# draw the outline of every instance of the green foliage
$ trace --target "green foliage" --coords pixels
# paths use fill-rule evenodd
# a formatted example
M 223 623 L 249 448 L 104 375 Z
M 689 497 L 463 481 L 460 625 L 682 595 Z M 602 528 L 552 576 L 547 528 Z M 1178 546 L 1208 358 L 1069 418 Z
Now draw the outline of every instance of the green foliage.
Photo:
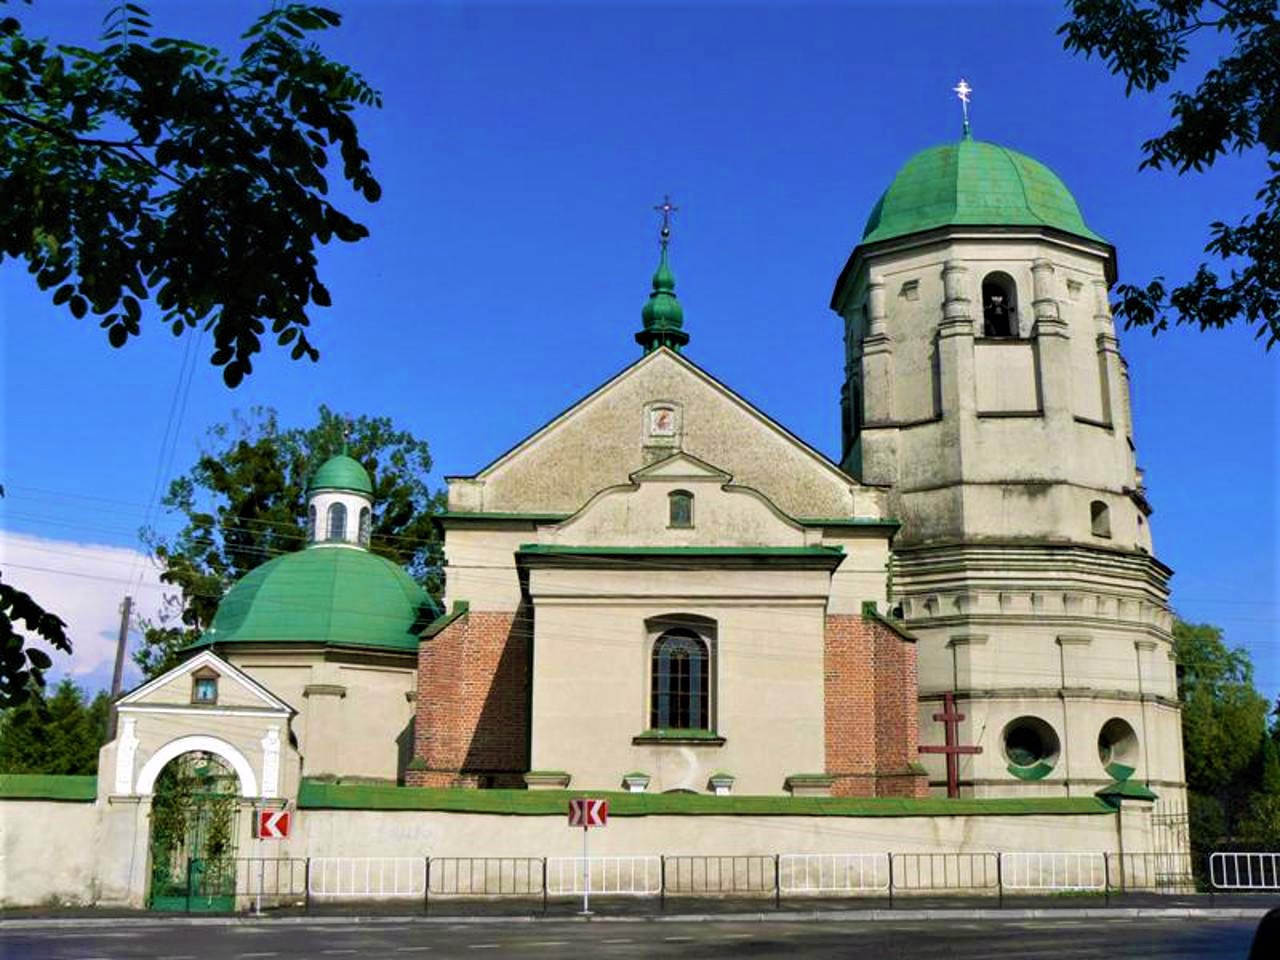
M 1115 312 L 1129 326 L 1150 326 L 1154 333 L 1168 328 L 1169 320 L 1215 330 L 1242 319 L 1269 348 L 1280 341 L 1280 28 L 1274 0 L 1069 0 L 1072 19 L 1059 29 L 1067 50 L 1100 57 L 1111 71 L 1126 78 L 1126 95 L 1138 90 L 1149 93 L 1170 82 L 1193 53 L 1192 38 L 1209 47 L 1209 32 L 1228 38 L 1232 47 L 1200 79 L 1193 92 L 1175 91 L 1170 95 L 1172 127 L 1143 144 L 1142 168 L 1203 172 L 1221 156 L 1264 150 L 1270 174 L 1255 195 L 1262 209 L 1232 224 L 1213 222 L 1205 251 L 1224 262 L 1228 274 L 1224 278 L 1203 262 L 1192 279 L 1170 290 L 1161 276 L 1144 285 L 1120 284 Z
M 55 615 L 46 611 L 29 595 L 8 584 L 0 582 L 0 709 L 19 705 L 29 698 L 33 690 L 38 691 L 43 688 L 45 681 L 44 673 L 52 666 L 52 659 L 44 650 L 29 645 L 26 637 L 14 628 L 19 621 L 58 651 L 69 653 L 72 645 L 65 632 L 65 622 Z
M 90 702 L 82 690 L 69 679 L 63 679 L 48 697 L 39 689 L 23 702 L 0 713 L 0 773 L 37 773 L 67 775 L 91 775 L 96 773 L 98 748 L 105 742 L 111 702 L 105 692 L 99 692 Z
M 430 517 L 444 508 L 444 493 L 433 492 L 425 481 L 433 464 L 427 443 L 394 426 L 389 418 L 362 416 L 349 421 L 321 405 L 314 427 L 281 429 L 274 409 L 256 408 L 208 431 L 209 444 L 191 470 L 172 482 L 163 502 L 168 511 L 186 516 L 186 524 L 175 537 L 162 537 L 153 530 L 143 530 L 143 539 L 164 567 L 161 580 L 179 587 L 182 595 L 157 623 L 145 624 L 144 639 L 133 659 L 149 678 L 177 663 L 177 650 L 194 640 L 210 624 L 225 590 L 255 567 L 279 555 L 301 549 L 306 541 L 306 486 L 312 474 L 328 458 L 345 450 L 369 470 L 374 483 L 370 549 L 402 566 L 438 600 L 442 591 L 441 548 Z
M 1255 843 L 1269 836 L 1280 842 L 1276 829 L 1280 824 L 1280 751 L 1274 738 L 1268 734 L 1268 702 L 1254 688 L 1251 662 L 1245 650 L 1226 646 L 1220 628 L 1206 624 L 1190 624 L 1177 619 L 1173 629 L 1181 701 L 1184 754 L 1189 794 L 1189 824 L 1193 851 L 1200 855 L 1210 852 L 1222 838 L 1233 837 Z
M 0 258 L 24 259 L 39 286 L 78 320 L 93 313 L 115 348 L 140 333 L 144 302 L 151 297 L 175 337 L 200 326 L 212 333 L 212 363 L 223 367 L 223 379 L 234 388 L 248 373 L 266 335 L 297 358 L 319 358 L 307 335 L 311 306 L 328 307 L 332 298 L 317 274 L 316 244 L 359 241 L 368 231 L 331 203 L 326 169 L 335 151 L 340 159 L 340 178 L 371 203 L 381 195 L 351 115 L 358 106 L 380 106 L 380 96 L 355 71 L 326 57 L 308 35 L 340 25 L 339 15 L 327 9 L 297 3 L 275 4 L 245 32 L 238 59 L 189 40 L 152 36 L 150 16 L 138 4 L 124 3 L 109 10 L 100 47 L 61 46 L 27 35 L 15 15 L 0 16 Z

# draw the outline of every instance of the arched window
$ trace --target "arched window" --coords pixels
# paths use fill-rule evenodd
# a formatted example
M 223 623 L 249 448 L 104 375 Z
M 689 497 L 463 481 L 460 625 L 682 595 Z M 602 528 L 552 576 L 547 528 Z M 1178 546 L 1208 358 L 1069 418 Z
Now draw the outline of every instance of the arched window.
M 1010 275 L 1000 272 L 994 272 L 986 276 L 982 281 L 983 329 L 984 336 L 1006 338 L 1018 336 L 1017 307 L 1017 294 L 1016 285 Z
M 308 517 L 307 538 L 308 542 L 315 542 L 317 539 L 317 513 L 315 505 L 309 507 Z
M 346 507 L 340 503 L 334 503 L 329 507 L 327 536 L 327 540 L 346 540 L 346 524 L 347 516 Z
M 1100 500 L 1093 500 L 1090 507 L 1091 521 L 1091 531 L 1093 536 L 1111 538 L 1111 529 L 1109 517 L 1109 509 L 1106 503 Z
M 693 496 L 690 492 L 682 490 L 675 490 L 668 495 L 669 503 L 669 526 L 673 528 L 693 528 Z
M 360 512 L 359 519 L 359 526 L 358 531 L 360 544 L 367 547 L 369 545 L 371 537 L 371 510 L 367 507 L 363 507 Z
M 655 729 L 709 729 L 709 660 L 707 643 L 690 630 L 676 628 L 663 633 L 655 643 L 652 656 L 651 707 L 650 726 Z

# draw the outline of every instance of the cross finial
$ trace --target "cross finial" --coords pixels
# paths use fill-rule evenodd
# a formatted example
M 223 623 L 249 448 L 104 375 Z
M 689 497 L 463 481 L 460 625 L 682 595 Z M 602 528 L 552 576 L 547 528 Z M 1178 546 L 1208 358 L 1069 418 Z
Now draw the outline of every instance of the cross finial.
M 342 424 L 342 451 L 344 455 L 348 455 L 349 442 L 351 431 L 351 422 L 347 419 L 343 417 Z
M 660 233 L 661 242 L 664 248 L 668 242 L 670 237 L 670 223 L 672 214 L 678 211 L 678 207 L 672 204 L 669 195 L 664 195 L 663 202 L 652 209 L 662 214 L 662 225 Z
M 963 129 L 966 136 L 970 134 L 970 126 L 968 110 L 972 88 L 963 77 L 953 89 L 962 104 L 963 118 Z

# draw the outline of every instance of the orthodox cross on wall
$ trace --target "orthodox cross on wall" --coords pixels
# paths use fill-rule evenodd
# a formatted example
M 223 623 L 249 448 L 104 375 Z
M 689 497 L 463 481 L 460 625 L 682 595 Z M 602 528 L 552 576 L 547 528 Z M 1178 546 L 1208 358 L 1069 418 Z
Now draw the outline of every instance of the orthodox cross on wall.
M 923 745 L 918 748 L 921 754 L 944 754 L 946 760 L 947 782 L 947 797 L 952 798 L 959 797 L 959 756 L 981 754 L 984 749 L 980 746 L 958 744 L 958 730 L 960 722 L 967 716 L 956 711 L 953 692 L 943 694 L 944 708 L 942 712 L 933 714 L 933 720 L 943 722 L 945 734 L 945 745 Z

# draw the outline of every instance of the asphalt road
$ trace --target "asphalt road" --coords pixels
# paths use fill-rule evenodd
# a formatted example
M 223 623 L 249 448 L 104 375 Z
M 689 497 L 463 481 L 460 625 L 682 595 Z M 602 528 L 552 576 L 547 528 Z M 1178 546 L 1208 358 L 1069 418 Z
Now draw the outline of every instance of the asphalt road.
M 1090 958 L 1164 958 L 1170 960 L 1247 957 L 1256 920 L 1090 918 L 1084 919 L 997 920 L 896 922 L 863 920 L 644 922 L 427 923 L 403 921 L 374 921 L 333 924 L 263 922 L 216 925 L 162 924 L 132 927 L 107 921 L 92 927 L 11 928 L 0 932 L 0 957 L 9 960 L 277 960 L 352 958 L 356 960 L 477 957 L 556 958 L 627 958 L 682 957 L 715 958 L 872 957 L 876 960 L 962 960 L 997 957 L 1001 960 L 1086 960 Z

